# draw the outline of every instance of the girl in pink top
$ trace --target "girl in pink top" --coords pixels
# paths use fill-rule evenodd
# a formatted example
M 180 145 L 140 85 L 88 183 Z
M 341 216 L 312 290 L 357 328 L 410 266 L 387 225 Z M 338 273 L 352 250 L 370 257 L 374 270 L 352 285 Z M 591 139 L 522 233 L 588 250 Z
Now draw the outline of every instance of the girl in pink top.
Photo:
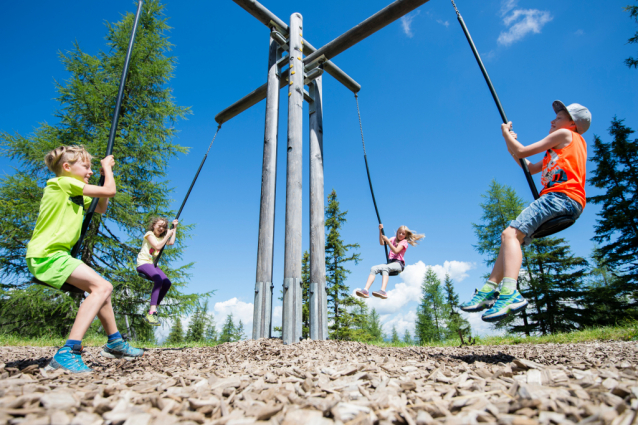
M 374 281 L 376 274 L 382 273 L 382 287 L 380 291 L 373 292 L 372 295 L 383 299 L 387 298 L 386 290 L 390 272 L 402 272 L 405 266 L 404 256 L 409 244 L 415 247 L 420 239 L 424 238 L 424 235 L 418 234 L 405 226 L 400 226 L 395 237 L 389 238 L 382 234 L 383 225 L 379 224 L 379 240 L 381 245 L 387 244 L 391 250 L 388 257 L 388 263 L 379 265 L 372 267 L 365 288 L 356 290 L 356 295 L 365 298 L 369 298 L 368 291 Z

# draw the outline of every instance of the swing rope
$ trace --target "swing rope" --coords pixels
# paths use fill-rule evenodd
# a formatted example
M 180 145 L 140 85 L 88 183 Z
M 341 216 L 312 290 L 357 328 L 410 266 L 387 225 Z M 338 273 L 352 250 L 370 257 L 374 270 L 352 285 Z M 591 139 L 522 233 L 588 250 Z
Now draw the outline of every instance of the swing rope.
M 369 185 L 375 210 L 379 225 L 382 224 L 375 197 L 368 164 L 363 132 L 362 123 L 357 93 L 354 94 L 356 100 L 357 110 L 360 127 L 361 136 L 364 155 L 364 158 Z M 385 254 L 386 258 L 386 262 L 390 261 L 389 260 L 388 248 L 387 244 L 384 244 Z M 385 236 L 384 229 L 381 229 L 382 234 Z
M 177 214 L 175 220 L 179 219 L 179 218 L 186 203 L 194 186 L 197 179 L 210 151 L 217 136 L 221 128 L 222 124 L 219 124 L 212 140 L 210 143 L 206 152 L 193 179 Z M 160 250 L 157 256 L 154 260 L 154 265 L 156 268 L 159 261 L 166 246 L 166 243 Z M 174 228 L 173 224 L 171 223 L 170 229 Z M 141 277 L 146 277 L 145 275 Z
M 484 65 L 463 19 L 454 1 L 450 0 L 457 14 L 457 18 L 461 26 L 490 91 L 501 116 L 503 123 L 507 124 L 508 120 L 502 105 Z M 561 231 L 572 225 L 575 221 L 572 216 L 566 215 L 562 215 L 553 218 L 543 223 L 531 236 L 532 239 L 548 236 Z M 539 193 L 533 180 L 527 164 L 523 158 L 519 158 L 519 162 L 523 170 L 530 189 L 535 200 L 539 198 Z
M 136 33 L 138 26 L 143 4 L 143 0 L 138 0 L 138 7 L 133 26 L 122 72 L 112 121 L 107 145 L 106 156 L 112 155 L 116 133 L 126 81 L 135 40 Z M 75 258 L 78 255 L 99 201 L 99 198 L 94 198 L 91 203 L 89 208 L 86 213 L 83 221 L 80 235 L 78 240 L 72 249 L 71 256 Z M 98 186 L 103 186 L 105 178 L 103 175 L 99 178 Z

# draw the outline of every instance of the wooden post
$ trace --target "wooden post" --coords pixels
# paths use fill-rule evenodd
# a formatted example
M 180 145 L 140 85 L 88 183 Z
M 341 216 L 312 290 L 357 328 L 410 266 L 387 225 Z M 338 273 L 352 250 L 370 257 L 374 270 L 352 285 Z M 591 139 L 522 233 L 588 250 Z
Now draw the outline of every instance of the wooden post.
M 322 105 L 322 77 L 318 76 L 310 85 L 310 93 L 312 100 L 309 113 L 310 143 L 310 339 L 315 340 L 324 340 L 328 338 L 327 329 L 327 301 L 325 273 L 324 181 L 323 166 L 323 128 Z
M 280 85 L 277 62 L 281 57 L 281 50 L 276 41 L 270 38 L 265 127 L 260 210 L 257 263 L 256 277 L 253 328 L 253 339 L 266 338 L 271 337 L 272 288 L 275 211 L 277 156 L 279 104 L 279 93 Z
M 303 118 L 304 84 L 303 46 L 302 42 L 303 20 L 301 14 L 295 12 L 291 17 L 289 29 L 289 65 L 290 69 L 289 78 L 288 111 L 287 158 L 286 202 L 285 231 L 284 286 L 282 334 L 284 345 L 299 342 L 302 334 L 301 260 L 302 226 L 302 123 Z

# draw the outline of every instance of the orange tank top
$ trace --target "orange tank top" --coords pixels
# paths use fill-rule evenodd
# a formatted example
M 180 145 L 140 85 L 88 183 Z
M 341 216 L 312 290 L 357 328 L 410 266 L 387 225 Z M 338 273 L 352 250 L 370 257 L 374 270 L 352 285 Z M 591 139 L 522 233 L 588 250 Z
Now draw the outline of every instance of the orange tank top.
M 581 135 L 572 131 L 572 141 L 569 145 L 562 149 L 548 149 L 543 159 L 541 183 L 544 187 L 539 195 L 542 195 L 553 192 L 561 192 L 577 202 L 584 208 L 586 203 L 585 187 L 586 175 L 587 146 L 585 141 Z

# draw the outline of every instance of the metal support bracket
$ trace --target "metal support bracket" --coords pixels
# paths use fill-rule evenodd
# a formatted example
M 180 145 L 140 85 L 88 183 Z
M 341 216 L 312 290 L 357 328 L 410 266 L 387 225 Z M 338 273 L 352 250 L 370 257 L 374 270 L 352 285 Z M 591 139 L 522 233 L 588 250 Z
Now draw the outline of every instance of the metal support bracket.
M 282 339 L 284 344 L 290 344 L 299 342 L 302 336 L 302 290 L 300 278 L 285 278 L 283 285 L 284 290 L 283 301 Z
M 269 338 L 271 334 L 272 306 L 272 288 L 269 292 L 269 287 L 275 286 L 270 282 L 256 282 L 255 287 L 255 297 L 253 317 L 254 324 L 253 327 L 253 339 L 265 338 Z

